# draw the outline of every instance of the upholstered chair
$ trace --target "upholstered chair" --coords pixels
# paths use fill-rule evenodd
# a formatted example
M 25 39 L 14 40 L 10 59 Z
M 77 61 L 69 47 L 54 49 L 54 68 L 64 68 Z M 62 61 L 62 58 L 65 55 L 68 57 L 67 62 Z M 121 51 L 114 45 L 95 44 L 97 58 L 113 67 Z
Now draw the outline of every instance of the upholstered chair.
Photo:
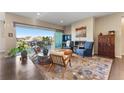
M 93 42 L 89 42 L 87 40 L 84 44 L 84 47 L 81 49 L 77 48 L 79 49 L 76 49 L 76 54 L 77 54 L 83 57 L 88 56 L 92 56 L 93 44 Z

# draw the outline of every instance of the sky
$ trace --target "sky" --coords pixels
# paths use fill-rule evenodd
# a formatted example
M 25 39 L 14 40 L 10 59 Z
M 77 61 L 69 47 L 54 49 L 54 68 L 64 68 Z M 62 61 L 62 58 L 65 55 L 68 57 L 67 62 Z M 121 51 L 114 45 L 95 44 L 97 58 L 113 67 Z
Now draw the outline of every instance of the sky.
M 45 29 L 34 28 L 32 27 L 33 28 L 29 27 L 16 26 L 16 37 L 19 38 L 25 37 L 28 36 L 36 37 L 37 36 L 54 36 L 54 31 L 50 30 L 52 31 Z

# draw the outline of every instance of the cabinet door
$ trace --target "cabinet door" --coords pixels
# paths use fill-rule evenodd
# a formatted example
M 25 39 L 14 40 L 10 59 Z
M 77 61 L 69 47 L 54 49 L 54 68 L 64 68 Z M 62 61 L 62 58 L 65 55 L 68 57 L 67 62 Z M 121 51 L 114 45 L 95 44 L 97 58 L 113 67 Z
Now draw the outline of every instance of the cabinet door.
M 107 45 L 108 37 L 106 35 L 104 38 L 104 56 L 108 56 L 108 43 Z
M 110 38 L 110 56 L 113 57 L 115 56 L 115 37 L 113 36 L 108 37 Z
M 107 39 L 106 46 L 107 44 L 106 48 L 106 52 L 107 50 L 106 55 L 107 56 L 113 58 L 114 56 L 114 48 L 115 50 L 114 45 L 114 37 L 112 36 L 108 36 Z
M 103 41 L 102 36 L 99 36 L 98 39 L 98 55 L 102 55 L 103 50 L 102 48 L 103 44 L 102 46 L 103 42 L 102 44 Z
M 99 36 L 98 39 L 98 54 L 101 56 L 109 57 L 113 58 L 115 54 L 115 50 L 114 52 L 115 48 L 115 44 L 114 46 L 115 42 L 114 36 L 104 35 L 103 36 Z

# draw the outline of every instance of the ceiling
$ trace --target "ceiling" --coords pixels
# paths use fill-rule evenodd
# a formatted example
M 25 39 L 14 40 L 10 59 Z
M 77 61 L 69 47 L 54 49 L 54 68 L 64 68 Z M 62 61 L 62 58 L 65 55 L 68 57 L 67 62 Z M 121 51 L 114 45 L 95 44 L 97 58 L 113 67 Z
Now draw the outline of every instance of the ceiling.
M 109 15 L 113 13 L 111 12 L 38 12 L 40 13 L 34 12 L 11 12 L 13 13 L 17 15 L 18 15 L 31 18 L 34 19 L 38 19 L 42 21 L 48 22 L 50 23 L 59 25 L 64 26 L 69 25 L 77 21 L 84 19 L 88 17 L 98 17 L 106 15 Z

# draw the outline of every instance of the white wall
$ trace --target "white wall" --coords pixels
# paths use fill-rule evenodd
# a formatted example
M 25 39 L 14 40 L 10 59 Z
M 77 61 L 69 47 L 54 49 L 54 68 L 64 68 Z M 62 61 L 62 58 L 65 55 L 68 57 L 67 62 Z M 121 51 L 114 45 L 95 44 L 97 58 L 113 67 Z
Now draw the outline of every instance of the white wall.
M 124 41 L 124 18 L 123 16 L 121 21 L 122 23 L 121 27 L 122 25 L 122 31 L 121 36 L 122 34 L 122 40 L 120 41 Z M 122 51 L 122 55 L 124 55 L 124 43 L 120 43 L 123 44 L 121 46 L 122 50 L 120 51 Z
M 5 26 L 4 24 L 5 34 L 4 32 L 5 36 L 5 50 L 7 54 L 8 52 L 11 48 L 17 47 L 16 46 L 16 30 L 14 26 L 13 27 L 13 22 L 16 22 L 22 24 L 34 26 L 43 27 L 53 29 L 58 29 L 63 31 L 64 29 L 64 27 L 62 26 L 57 25 L 42 21 L 31 19 L 26 17 L 20 16 L 13 14 L 9 13 L 5 13 Z M 13 37 L 8 37 L 8 33 L 13 33 Z
M 65 34 L 66 33 L 71 33 L 72 37 L 73 42 L 74 41 L 79 40 L 79 39 L 75 37 L 75 28 L 79 27 L 83 25 L 86 25 L 87 27 L 87 37 L 85 38 L 81 38 L 81 40 L 87 40 L 94 41 L 94 50 L 96 55 L 98 52 L 98 36 L 101 31 L 104 34 L 108 34 L 108 31 L 115 30 L 115 56 L 120 58 L 123 54 L 124 56 L 124 42 L 123 44 L 124 38 L 124 14 L 123 12 L 121 13 L 115 13 L 110 15 L 104 16 L 99 17 L 94 19 L 93 17 L 89 18 L 76 22 L 72 24 L 71 25 L 71 29 L 70 31 L 68 26 L 65 30 Z M 66 31 L 67 29 L 67 32 Z
M 71 34 L 71 25 L 67 25 L 69 26 L 65 26 L 64 33 L 65 34 Z
M 83 20 L 76 22 L 70 25 L 65 27 L 64 35 L 65 34 L 71 34 L 72 38 L 72 41 L 93 41 L 94 43 L 94 36 L 95 26 L 95 22 L 93 17 L 89 17 L 91 18 L 87 18 Z M 76 36 L 76 30 L 74 29 L 79 28 L 83 26 L 86 26 L 87 27 L 86 31 L 87 29 L 86 34 L 86 38 L 76 38 L 75 34 Z M 94 47 L 93 49 L 93 55 L 94 53 Z
M 4 52 L 5 51 L 4 47 L 5 49 L 4 42 L 4 38 L 5 40 L 4 35 L 4 20 L 5 18 L 4 13 L 0 13 L 0 52 Z
M 94 19 L 95 18 L 92 17 L 88 18 L 84 20 L 79 21 L 71 25 L 71 29 L 72 41 L 94 41 L 93 35 L 94 27 Z M 86 26 L 87 30 L 86 28 L 87 32 L 86 30 L 86 38 L 84 37 L 80 38 L 76 38 L 75 34 L 76 36 L 76 30 L 75 29 L 83 26 Z
M 114 14 L 105 16 L 97 18 L 96 17 L 95 23 L 96 27 L 95 25 L 95 43 L 96 41 L 95 46 L 95 53 L 99 52 L 97 51 L 98 49 L 98 36 L 101 31 L 103 34 L 108 34 L 108 31 L 115 30 L 115 56 L 117 57 L 121 57 L 122 55 L 122 51 L 123 53 L 122 49 L 124 46 L 123 47 L 123 42 L 124 38 L 123 40 L 124 37 L 122 33 L 122 23 L 121 19 L 122 21 L 122 16 L 124 16 L 124 13 L 116 13 Z

